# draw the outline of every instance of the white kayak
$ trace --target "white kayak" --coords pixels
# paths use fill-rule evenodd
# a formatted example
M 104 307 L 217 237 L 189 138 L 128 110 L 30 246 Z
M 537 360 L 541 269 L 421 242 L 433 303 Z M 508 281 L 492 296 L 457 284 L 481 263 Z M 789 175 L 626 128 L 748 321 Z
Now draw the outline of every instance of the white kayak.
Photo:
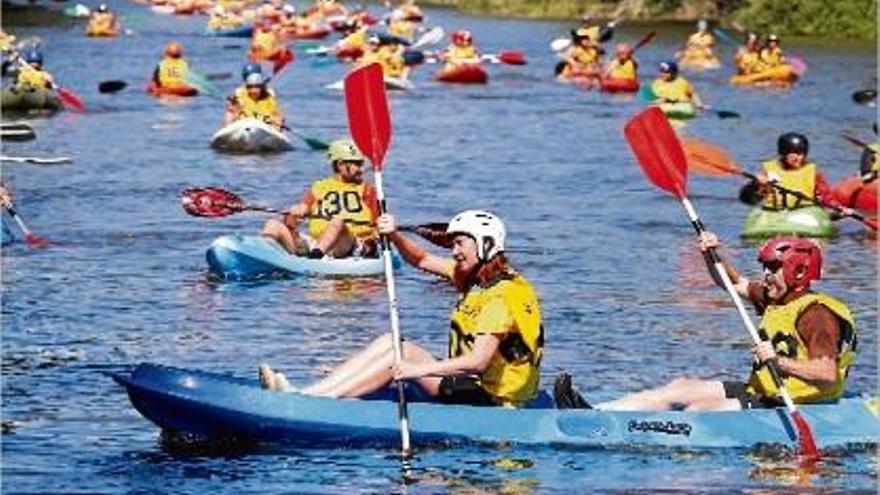
M 222 151 L 234 153 L 253 153 L 289 151 L 293 148 L 290 138 L 274 127 L 254 118 L 244 118 L 223 127 L 213 135 L 211 142 L 212 148 Z
M 414 85 L 410 80 L 402 78 L 397 78 L 385 77 L 384 80 L 386 90 L 405 91 L 414 89 Z M 344 89 L 344 80 L 340 80 L 327 85 L 324 87 L 328 89 L 340 90 L 340 91 Z

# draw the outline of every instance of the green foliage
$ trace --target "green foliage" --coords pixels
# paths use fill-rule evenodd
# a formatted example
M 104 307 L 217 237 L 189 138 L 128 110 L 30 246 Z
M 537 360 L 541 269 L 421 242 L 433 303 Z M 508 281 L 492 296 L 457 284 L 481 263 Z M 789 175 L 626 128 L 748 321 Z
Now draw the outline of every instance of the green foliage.
M 751 0 L 735 13 L 735 19 L 751 30 L 800 35 L 821 35 L 836 38 L 847 38 L 877 39 L 877 0 L 802 0 L 792 1 L 770 0 Z

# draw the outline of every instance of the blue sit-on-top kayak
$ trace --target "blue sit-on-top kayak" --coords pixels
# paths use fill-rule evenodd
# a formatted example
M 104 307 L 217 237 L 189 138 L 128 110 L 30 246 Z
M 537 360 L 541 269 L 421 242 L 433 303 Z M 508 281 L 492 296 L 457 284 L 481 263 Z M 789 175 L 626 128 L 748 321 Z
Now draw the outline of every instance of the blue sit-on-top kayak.
M 207 250 L 206 256 L 211 272 L 222 278 L 232 280 L 251 280 L 280 275 L 303 275 L 337 277 L 346 276 L 379 276 L 384 274 L 383 258 L 365 258 L 361 257 L 312 259 L 291 254 L 275 241 L 264 236 L 246 235 L 228 235 L 217 238 Z M 393 258 L 395 268 L 400 266 L 400 260 L 395 254 Z
M 395 446 L 400 440 L 397 404 L 389 399 L 336 399 L 264 390 L 258 383 L 256 366 L 250 379 L 232 377 L 227 375 L 142 363 L 131 372 L 115 374 L 114 379 L 126 389 L 133 405 L 142 415 L 164 429 L 203 438 L 231 438 L 261 442 L 290 443 L 313 446 L 368 445 Z M 747 448 L 759 443 L 792 445 L 796 439 L 785 409 L 760 409 L 718 412 L 614 412 L 591 409 L 555 409 L 546 394 L 541 394 L 537 403 L 521 409 L 451 405 L 415 401 L 408 405 L 411 436 L 416 445 L 435 442 L 505 442 L 570 446 L 605 447 L 641 445 L 693 448 Z M 799 410 L 810 425 L 820 447 L 876 444 L 880 435 L 877 399 L 847 398 L 832 404 L 800 406 Z

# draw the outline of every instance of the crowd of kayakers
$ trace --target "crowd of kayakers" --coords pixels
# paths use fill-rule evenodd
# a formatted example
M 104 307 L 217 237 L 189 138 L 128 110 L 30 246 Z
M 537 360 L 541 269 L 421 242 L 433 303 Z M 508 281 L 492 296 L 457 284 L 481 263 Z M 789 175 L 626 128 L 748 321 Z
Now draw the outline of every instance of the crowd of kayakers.
M 299 388 L 266 364 L 258 369 L 265 388 L 334 397 L 359 397 L 398 380 L 412 380 L 435 399 L 447 403 L 519 407 L 536 396 L 545 341 L 538 292 L 510 261 L 506 249 L 506 228 L 501 218 L 488 211 L 466 210 L 453 217 L 444 230 L 430 234 L 431 241 L 450 250 L 448 257 L 431 254 L 413 238 L 402 233 L 393 215 L 382 214 L 376 189 L 364 179 L 365 155 L 351 139 L 344 137 L 325 145 L 330 175 L 312 183 L 300 200 L 264 225 L 260 234 L 281 246 L 291 256 L 317 260 L 379 257 L 381 236 L 387 236 L 404 261 L 425 272 L 448 280 L 462 294 L 451 312 L 448 357 L 439 360 L 414 342 L 404 344 L 403 358 L 397 360 L 391 335 L 382 335 L 319 382 Z M 486 83 L 488 77 L 480 65 L 493 58 L 479 51 L 472 32 L 460 29 L 451 32 L 447 48 L 434 52 L 418 49 L 441 41 L 444 31 L 424 27 L 425 16 L 413 0 L 404 0 L 379 17 L 360 7 L 351 10 L 335 0 L 318 0 L 303 12 L 280 0 L 152 0 L 153 11 L 165 14 L 207 14 L 207 30 L 213 34 L 251 37 L 240 74 L 241 84 L 225 101 L 224 126 L 251 119 L 282 133 L 288 129 L 279 97 L 269 83 L 297 58 L 287 42 L 341 33 L 338 42 L 306 51 L 312 56 L 333 56 L 356 67 L 379 64 L 390 89 L 396 81 L 407 81 L 414 67 L 429 60 L 445 63 L 437 77 L 441 81 Z M 778 391 L 766 364 L 774 362 L 796 403 L 835 400 L 842 395 L 859 340 L 854 317 L 845 302 L 811 288 L 822 275 L 823 248 L 811 239 L 775 235 L 757 250 L 758 276 L 749 278 L 725 263 L 725 271 L 737 293 L 750 300 L 761 318 L 762 343 L 753 347 L 754 367 L 746 381 L 708 381 L 680 378 L 662 387 L 594 406 L 606 409 L 735 409 L 779 406 Z M 843 216 L 859 216 L 857 200 L 836 194 L 810 157 L 808 136 L 786 130 L 777 139 L 777 156 L 761 164 L 752 181 L 762 212 L 791 211 L 819 205 Z M 651 32 L 634 44 L 618 44 L 606 64 L 603 44 L 612 40 L 617 22 L 599 23 L 587 15 L 569 36 L 550 44 L 560 57 L 555 77 L 607 92 L 638 92 L 640 87 L 636 51 L 655 37 Z M 680 71 L 716 70 L 722 66 L 708 21 L 700 21 L 679 52 L 659 64 L 657 77 L 641 91 L 671 119 L 691 118 L 699 110 L 711 109 Z M 769 33 L 762 44 L 759 36 L 748 31 L 734 58 L 733 84 L 791 86 L 805 70 L 803 62 L 784 56 L 778 36 Z M 16 80 L 4 93 L 4 111 L 23 96 L 61 90 L 46 68 L 39 46 L 18 47 L 13 36 L 2 32 L 5 69 L 14 69 Z M 214 91 L 211 84 L 187 63 L 183 44 L 171 40 L 150 79 L 149 91 L 156 96 L 186 97 Z M 121 20 L 103 3 L 88 14 L 87 36 L 120 36 Z M 858 192 L 874 189 L 874 209 L 862 212 L 876 217 L 877 145 L 865 145 L 860 166 Z M 563 375 L 554 383 L 558 407 L 591 407 L 573 388 L 571 377 Z M 696 244 L 703 252 L 719 245 L 717 237 L 705 232 Z M 523 54 L 503 53 L 493 57 L 505 63 L 524 63 Z M 0 197 L 5 208 L 12 208 L 9 193 L 2 187 Z M 723 286 L 711 263 L 708 271 Z M 272 64 L 271 74 L 261 64 Z M 298 231 L 307 221 L 307 232 Z

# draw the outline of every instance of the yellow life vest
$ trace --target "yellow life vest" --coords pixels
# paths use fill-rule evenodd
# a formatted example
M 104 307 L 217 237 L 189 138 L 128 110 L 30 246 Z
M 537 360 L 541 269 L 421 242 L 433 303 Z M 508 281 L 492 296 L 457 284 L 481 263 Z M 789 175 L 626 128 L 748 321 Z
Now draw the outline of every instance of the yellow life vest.
M 711 33 L 698 31 L 690 36 L 686 44 L 691 49 L 700 49 L 704 50 L 711 49 L 715 42 L 714 37 Z
M 378 60 L 382 67 L 384 76 L 395 78 L 399 78 L 403 76 L 406 68 L 405 62 L 400 51 L 395 48 L 389 46 L 387 47 L 381 47 L 378 51 Z
M 392 35 L 401 37 L 409 41 L 412 41 L 414 37 L 416 29 L 416 24 L 406 20 L 394 20 L 388 27 L 388 32 Z
M 587 66 L 598 64 L 601 56 L 598 47 L 591 45 L 587 46 L 579 45 L 574 45 L 568 53 L 569 58 L 573 59 L 577 64 Z
M 109 12 L 96 12 L 90 16 L 86 32 L 92 34 L 109 34 L 115 32 L 115 15 Z
M 740 74 L 751 74 L 759 72 L 766 69 L 766 66 L 761 59 L 760 53 L 748 50 L 745 50 L 739 54 L 736 60 L 737 67 Z
M 637 79 L 637 71 L 635 62 L 631 59 L 629 59 L 621 63 L 618 59 L 614 59 L 610 64 L 609 69 L 609 77 L 615 79 L 622 79 L 633 80 Z
M 675 103 L 680 102 L 691 102 L 693 91 L 691 84 L 681 76 L 678 76 L 670 82 L 659 78 L 654 80 L 652 84 L 652 89 L 657 98 L 662 101 Z
M 347 36 L 340 42 L 340 46 L 349 49 L 359 49 L 364 50 L 367 44 L 367 28 L 362 28 Z
M 809 359 L 807 350 L 796 329 L 796 323 L 801 314 L 811 305 L 815 303 L 821 304 L 833 312 L 839 320 L 841 328 L 837 359 L 837 379 L 832 383 L 813 383 L 791 376 L 783 378 L 784 386 L 795 403 L 802 403 L 835 400 L 842 396 L 849 368 L 855 359 L 858 338 L 853 317 L 849 309 L 843 302 L 824 294 L 808 293 L 784 305 L 770 306 L 765 311 L 759 332 L 762 339 L 770 341 L 778 355 L 802 362 Z M 777 390 L 767 367 L 756 363 L 749 381 L 747 392 L 768 397 L 776 397 Z
M 777 158 L 762 163 L 762 169 L 771 180 L 775 179 L 780 186 L 799 192 L 810 198 L 814 198 L 816 172 L 817 166 L 810 161 L 797 169 L 784 169 Z M 791 209 L 807 205 L 802 205 L 803 201 L 789 194 L 784 194 L 774 188 L 766 195 L 764 204 L 765 208 L 774 209 Z
M 779 48 L 772 49 L 768 48 L 763 48 L 760 53 L 760 57 L 763 63 L 767 65 L 770 68 L 785 64 L 785 59 L 783 53 L 783 51 Z
M 239 87 L 235 93 L 235 97 L 241 108 L 241 114 L 245 117 L 256 118 L 272 125 L 272 118 L 281 118 L 281 113 L 274 92 L 268 89 L 266 91 L 266 97 L 259 99 L 254 99 L 248 93 L 246 87 Z
M 45 89 L 50 87 L 50 83 L 51 75 L 46 71 L 41 69 L 39 70 L 29 65 L 19 70 L 15 87 L 20 90 L 24 90 Z
M 477 61 L 478 57 L 476 49 L 473 45 L 463 46 L 459 46 L 452 44 L 446 50 L 446 59 L 448 63 L 473 63 Z
M 543 351 L 544 337 L 540 305 L 535 290 L 527 280 L 516 272 L 510 271 L 487 287 L 473 286 L 459 301 L 452 313 L 448 352 L 449 357 L 453 358 L 472 352 L 476 337 L 481 334 L 505 335 L 488 366 L 479 378 L 480 386 L 500 404 L 516 407 L 536 396 L 540 375 L 539 369 Z
M 308 229 L 310 236 L 316 239 L 326 230 L 331 219 L 339 217 L 350 222 L 345 225 L 357 239 L 374 239 L 378 236 L 374 221 L 373 214 L 365 198 L 367 187 L 366 183 L 354 184 L 342 181 L 336 175 L 314 182 L 311 188 L 311 193 L 315 200 L 311 207 Z
M 159 68 L 158 77 L 160 86 L 169 88 L 190 87 L 184 80 L 188 71 L 188 64 L 184 59 L 180 58 L 165 57 L 159 64 Z
M 251 46 L 251 50 L 256 53 L 260 53 L 264 56 L 271 56 L 277 51 L 279 43 L 278 37 L 273 30 L 261 30 L 263 29 L 254 31 Z

